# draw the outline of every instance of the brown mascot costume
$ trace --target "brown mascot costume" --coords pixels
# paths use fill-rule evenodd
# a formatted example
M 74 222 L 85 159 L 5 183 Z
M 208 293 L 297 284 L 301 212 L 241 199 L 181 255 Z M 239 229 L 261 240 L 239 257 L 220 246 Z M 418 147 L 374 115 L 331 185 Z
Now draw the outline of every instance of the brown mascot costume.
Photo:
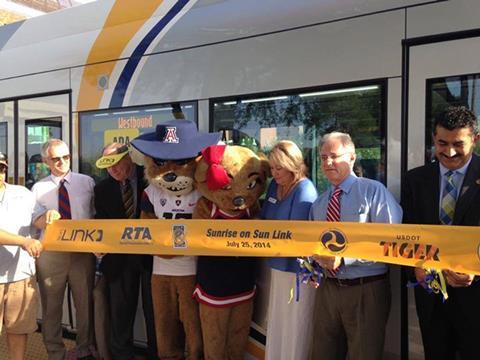
M 198 259 L 197 274 L 197 283 L 194 294 L 200 305 L 200 316 L 203 336 L 205 359 L 212 360 L 243 360 L 248 337 L 253 307 L 253 298 L 255 294 L 255 259 L 246 257 L 219 257 L 205 256 Z M 202 157 L 197 166 L 195 177 L 197 188 L 202 196 L 194 210 L 194 218 L 205 219 L 225 219 L 229 220 L 254 218 L 259 209 L 258 199 L 265 189 L 265 184 L 270 169 L 267 159 L 260 159 L 257 155 L 247 148 L 239 146 L 213 145 L 202 151 Z
M 145 174 L 150 184 L 143 193 L 141 204 L 141 218 L 178 219 L 191 219 L 193 210 L 200 196 L 194 186 L 194 175 L 198 156 L 202 149 L 219 141 L 220 133 L 210 134 L 199 133 L 195 124 L 187 120 L 173 120 L 157 126 L 155 132 L 144 134 L 132 141 L 132 145 L 145 156 Z M 198 305 L 192 298 L 196 280 L 196 257 L 188 256 L 154 256 L 152 277 L 152 292 L 159 359 L 201 359 L 203 355 L 202 340 L 199 318 Z

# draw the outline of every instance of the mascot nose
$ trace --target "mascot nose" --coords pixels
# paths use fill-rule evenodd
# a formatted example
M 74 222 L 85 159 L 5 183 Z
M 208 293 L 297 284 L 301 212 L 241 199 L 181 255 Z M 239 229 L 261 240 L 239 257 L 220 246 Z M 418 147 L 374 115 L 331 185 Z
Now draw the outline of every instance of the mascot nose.
M 245 199 L 243 197 L 239 196 L 233 199 L 233 202 L 234 206 L 241 206 L 245 204 Z
M 171 182 L 175 181 L 177 177 L 175 173 L 171 172 L 166 174 L 163 176 L 163 179 L 167 182 Z

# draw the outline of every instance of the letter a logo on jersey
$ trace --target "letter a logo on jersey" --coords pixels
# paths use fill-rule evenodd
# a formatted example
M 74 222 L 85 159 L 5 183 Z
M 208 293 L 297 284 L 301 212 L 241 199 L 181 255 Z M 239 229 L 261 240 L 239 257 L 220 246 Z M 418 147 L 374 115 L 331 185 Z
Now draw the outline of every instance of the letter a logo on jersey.
M 164 140 L 165 143 L 179 143 L 179 139 L 177 136 L 176 131 L 176 127 L 166 127 L 166 132 Z

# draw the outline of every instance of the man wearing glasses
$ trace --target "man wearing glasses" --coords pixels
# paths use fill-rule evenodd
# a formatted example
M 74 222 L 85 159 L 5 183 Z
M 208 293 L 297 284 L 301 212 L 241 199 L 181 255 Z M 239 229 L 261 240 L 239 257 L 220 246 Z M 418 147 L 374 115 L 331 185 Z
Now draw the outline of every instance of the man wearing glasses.
M 76 311 L 77 345 L 77 359 L 93 359 L 90 348 L 93 343 L 93 312 L 92 295 L 95 272 L 95 259 L 93 254 L 85 253 L 55 252 L 45 251 L 37 263 L 37 273 L 42 305 L 42 333 L 49 360 L 64 360 L 66 351 L 62 338 L 62 314 L 65 290 L 67 283 L 72 291 Z M 42 147 L 41 155 L 44 162 L 50 169 L 51 174 L 35 184 L 32 189 L 37 202 L 33 218 L 35 227 L 43 230 L 52 221 L 60 219 L 89 219 L 93 217 L 94 213 L 93 195 L 94 183 L 93 179 L 86 175 L 75 173 L 70 170 L 70 162 L 71 158 L 68 146 L 60 139 L 49 139 Z
M 476 114 L 464 106 L 451 106 L 434 116 L 433 139 L 435 147 L 435 161 L 411 170 L 406 174 L 402 194 L 402 205 L 404 209 L 404 222 L 414 224 L 430 224 L 448 226 L 480 226 L 480 158 L 474 152 L 479 139 L 478 121 Z M 415 278 L 421 286 L 415 286 L 415 300 L 426 360 L 479 359 L 478 338 L 480 331 L 480 314 L 478 307 L 480 300 L 480 284 L 478 276 L 447 270 L 442 271 L 447 284 L 448 299 L 444 300 L 440 295 L 425 290 L 426 271 L 420 267 L 414 270 Z M 447 238 L 445 242 L 454 241 Z
M 38 257 L 42 248 L 41 243 L 37 240 L 23 237 L 30 235 L 30 227 L 35 200 L 31 192 L 22 186 L 6 184 L 5 180 L 8 167 L 7 157 L 0 151 L 0 297 L 0 331 L 5 328 L 7 342 L 11 359 L 23 359 L 25 354 L 27 339 L 27 334 L 33 333 L 37 328 L 36 322 L 38 303 L 37 287 L 35 277 L 35 260 L 31 256 Z
M 345 359 L 347 352 L 350 359 L 363 360 L 379 360 L 383 358 L 385 328 L 389 313 L 391 296 L 387 265 L 360 259 L 345 258 L 341 256 L 327 256 L 313 255 L 314 258 L 325 271 L 325 276 L 321 281 L 316 294 L 314 314 L 314 335 L 311 359 L 334 360 Z M 352 170 L 356 159 L 354 143 L 348 134 L 335 132 L 323 136 L 320 146 L 321 169 L 331 185 L 312 205 L 310 215 L 311 220 L 330 221 L 392 223 L 400 223 L 402 218 L 402 210 L 388 190 L 378 181 L 357 177 Z M 341 238 L 341 232 L 334 235 Z M 344 243 L 336 241 L 340 245 Z

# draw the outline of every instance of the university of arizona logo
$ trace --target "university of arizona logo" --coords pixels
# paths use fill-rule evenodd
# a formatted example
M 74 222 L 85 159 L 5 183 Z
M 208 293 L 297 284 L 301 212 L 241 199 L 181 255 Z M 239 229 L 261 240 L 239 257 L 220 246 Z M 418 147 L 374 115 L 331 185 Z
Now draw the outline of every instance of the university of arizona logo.
M 179 143 L 179 139 L 177 136 L 176 131 L 176 127 L 166 127 L 166 132 L 164 140 L 165 143 Z

